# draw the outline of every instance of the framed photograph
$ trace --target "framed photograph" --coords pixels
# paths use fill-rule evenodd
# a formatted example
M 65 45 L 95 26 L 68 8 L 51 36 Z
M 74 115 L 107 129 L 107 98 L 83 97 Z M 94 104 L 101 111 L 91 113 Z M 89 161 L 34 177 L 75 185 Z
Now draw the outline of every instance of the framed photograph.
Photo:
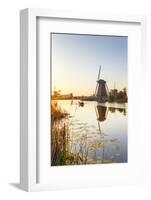
M 146 62 L 146 16 L 103 15 L 98 13 L 88 13 L 60 12 L 44 9 L 25 9 L 20 12 L 20 42 L 21 46 L 20 51 L 20 142 L 20 183 L 23 190 L 31 191 L 61 189 L 135 184 L 145 183 L 147 178 L 146 161 L 146 146 L 145 141 L 147 133 L 144 131 L 145 123 L 143 119 L 144 112 L 143 105 L 143 93 L 145 92 Z

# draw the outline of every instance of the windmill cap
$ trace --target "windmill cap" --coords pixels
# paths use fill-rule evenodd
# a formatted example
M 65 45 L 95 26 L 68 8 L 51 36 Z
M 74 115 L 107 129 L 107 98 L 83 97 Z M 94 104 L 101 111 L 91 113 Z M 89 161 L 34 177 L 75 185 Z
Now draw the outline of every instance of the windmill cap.
M 106 81 L 102 79 L 101 79 L 96 82 L 101 83 L 103 84 L 107 82 Z

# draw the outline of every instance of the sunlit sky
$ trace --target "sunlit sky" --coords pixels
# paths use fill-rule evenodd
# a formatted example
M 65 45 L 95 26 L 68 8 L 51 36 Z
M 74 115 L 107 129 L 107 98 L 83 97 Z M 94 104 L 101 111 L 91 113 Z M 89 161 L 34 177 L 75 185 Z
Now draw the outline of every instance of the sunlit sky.
M 98 75 L 99 67 L 101 64 L 101 73 L 100 78 L 106 80 L 109 90 L 115 88 L 121 91 L 125 86 L 127 89 L 127 67 L 128 61 L 127 54 L 128 38 L 125 36 L 106 36 L 67 34 L 53 33 L 51 34 L 52 48 L 52 53 L 51 57 L 52 63 L 52 90 L 61 90 L 61 94 L 66 94 L 73 93 L 73 95 L 91 95 L 95 92 L 96 83 Z

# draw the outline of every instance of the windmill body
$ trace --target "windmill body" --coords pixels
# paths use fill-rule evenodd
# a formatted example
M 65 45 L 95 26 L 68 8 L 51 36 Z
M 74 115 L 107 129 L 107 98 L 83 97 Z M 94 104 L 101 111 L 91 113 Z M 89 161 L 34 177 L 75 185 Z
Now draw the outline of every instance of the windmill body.
M 101 79 L 100 80 L 101 67 L 101 65 L 99 69 L 97 84 L 96 87 L 95 95 L 97 100 L 97 102 L 102 103 L 106 102 L 108 97 L 108 90 L 107 85 L 105 80 Z

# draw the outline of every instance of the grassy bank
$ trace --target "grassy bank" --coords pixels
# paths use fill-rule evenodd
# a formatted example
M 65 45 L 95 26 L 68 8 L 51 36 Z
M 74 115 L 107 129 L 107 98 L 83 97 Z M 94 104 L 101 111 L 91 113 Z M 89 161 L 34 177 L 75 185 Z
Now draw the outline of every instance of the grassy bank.
M 72 143 L 70 139 L 70 129 L 69 131 L 70 123 L 69 114 L 64 110 L 62 110 L 58 105 L 56 100 L 51 106 L 51 151 L 51 165 L 54 166 L 69 165 L 82 164 L 86 164 L 87 162 L 88 150 L 87 152 L 83 152 L 81 151 L 77 153 L 73 153 L 72 150 Z

